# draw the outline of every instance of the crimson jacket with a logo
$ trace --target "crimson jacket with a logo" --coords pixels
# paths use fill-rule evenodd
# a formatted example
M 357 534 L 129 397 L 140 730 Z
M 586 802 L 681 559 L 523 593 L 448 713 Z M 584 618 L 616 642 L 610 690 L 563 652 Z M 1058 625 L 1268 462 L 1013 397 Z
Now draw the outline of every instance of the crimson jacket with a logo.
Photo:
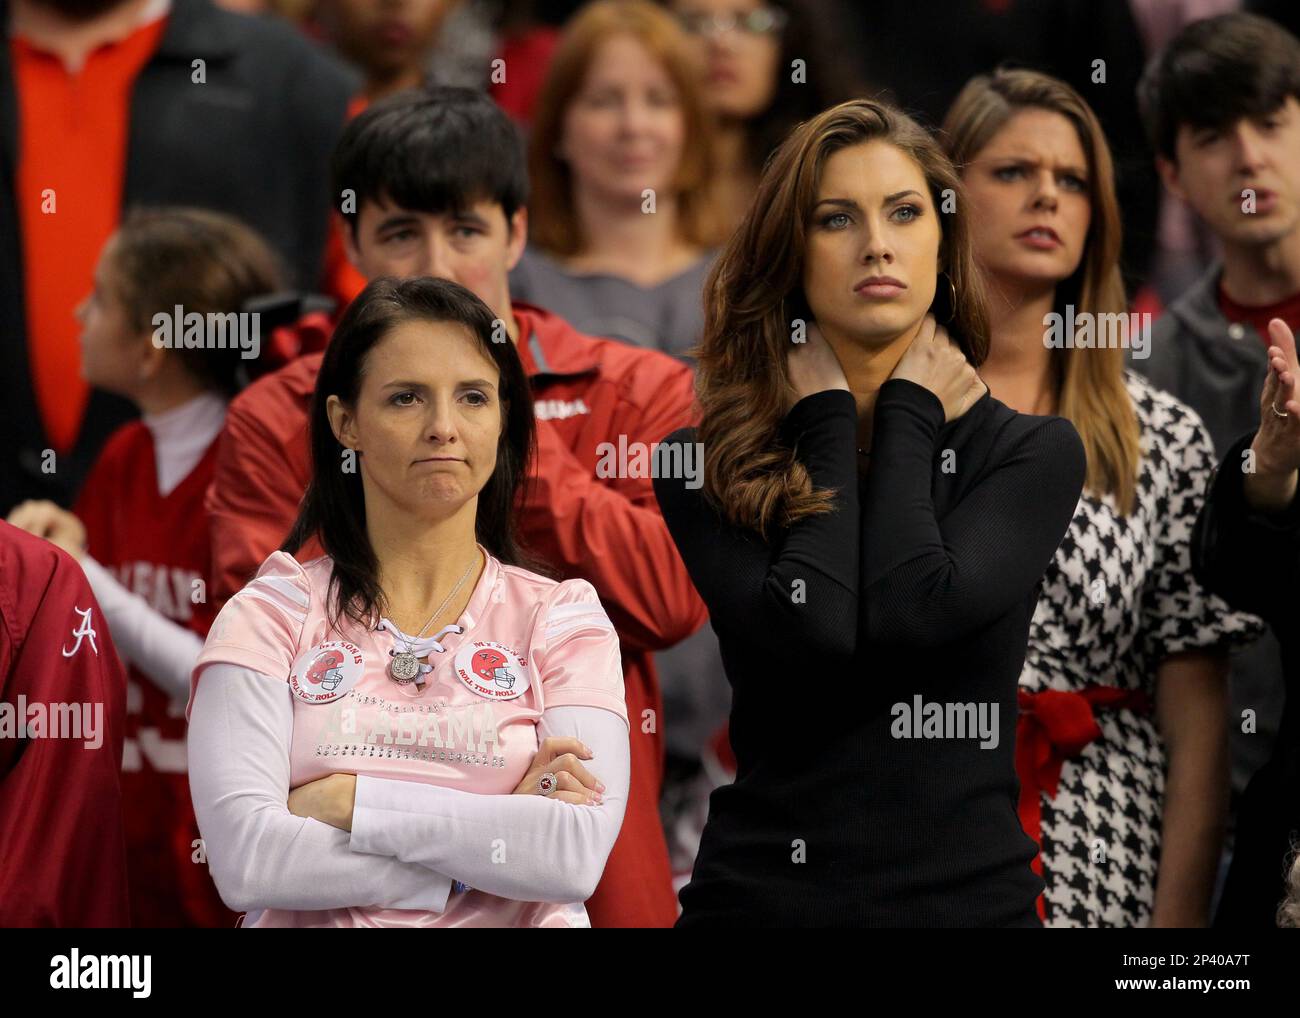
M 51 544 L 0 521 L 0 707 L 8 716 L 0 722 L 0 927 L 123 927 L 130 923 L 119 770 L 122 761 L 125 675 L 86 577 L 71 557 Z M 19 723 L 30 738 L 17 737 Z

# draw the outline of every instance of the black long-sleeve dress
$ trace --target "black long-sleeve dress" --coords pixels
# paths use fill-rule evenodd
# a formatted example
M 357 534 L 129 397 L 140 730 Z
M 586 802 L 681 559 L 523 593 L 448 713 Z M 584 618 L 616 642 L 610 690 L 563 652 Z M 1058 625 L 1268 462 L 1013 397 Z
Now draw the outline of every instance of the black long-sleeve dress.
M 1192 544 L 1193 572 L 1202 584 L 1238 609 L 1259 615 L 1272 626 L 1280 641 L 1286 698 L 1273 755 L 1249 780 L 1239 803 L 1234 850 L 1214 924 L 1226 928 L 1276 928 L 1278 908 L 1286 893 L 1286 875 L 1294 844 L 1300 837 L 1300 642 L 1295 625 L 1300 612 L 1300 497 L 1279 513 L 1269 514 L 1251 509 L 1244 494 L 1243 455 L 1253 441 L 1254 433 L 1237 440 L 1225 453 L 1195 527 Z
M 963 417 L 947 424 L 939 398 L 915 383 L 895 378 L 880 388 L 875 411 L 871 466 L 861 478 L 856 465 L 856 406 L 850 393 L 837 389 L 802 398 L 783 420 L 781 437 L 808 468 L 815 487 L 836 490 L 836 511 L 805 518 L 764 544 L 755 533 L 726 524 L 701 491 L 679 477 L 657 477 L 655 490 L 670 530 L 711 615 L 733 692 L 730 735 L 738 766 L 735 783 L 715 790 L 691 882 L 682 890 L 682 925 L 1037 926 L 1034 901 L 1044 885 L 1029 867 L 1036 850 L 1018 820 L 1014 745 L 1017 687 L 1040 580 L 1076 508 L 1086 472 L 1082 444 L 1068 420 L 1018 415 L 986 393 Z M 663 445 L 698 440 L 693 428 L 671 434 Z

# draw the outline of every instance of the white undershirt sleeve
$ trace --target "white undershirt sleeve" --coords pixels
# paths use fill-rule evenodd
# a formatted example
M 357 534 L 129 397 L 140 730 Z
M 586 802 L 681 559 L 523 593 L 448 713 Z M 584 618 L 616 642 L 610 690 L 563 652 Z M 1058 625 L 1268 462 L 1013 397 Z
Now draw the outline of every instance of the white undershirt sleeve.
M 593 751 L 593 759 L 582 762 L 606 787 L 601 806 L 578 806 L 538 795 L 480 794 L 416 782 L 358 776 L 350 845 L 353 851 L 391 857 L 429 867 L 488 893 L 513 900 L 564 903 L 585 901 L 593 893 L 622 824 L 630 780 L 629 726 L 617 714 L 599 707 L 559 706 L 544 711 L 538 726 L 538 739 L 565 735 L 578 738 Z
M 192 797 L 211 872 L 222 900 L 236 912 L 263 909 L 319 910 L 350 907 L 379 907 L 443 912 L 451 888 L 450 878 L 417 863 L 357 854 L 349 848 L 349 833 L 313 819 L 298 817 L 288 811 L 293 704 L 287 683 L 247 668 L 222 662 L 205 667 L 197 685 L 188 734 L 189 774 Z
M 115 648 L 124 660 L 138 668 L 173 699 L 183 703 L 188 699 L 190 675 L 204 645 L 201 637 L 158 612 L 141 597 L 132 593 L 91 556 L 84 556 L 81 565 L 108 623 Z

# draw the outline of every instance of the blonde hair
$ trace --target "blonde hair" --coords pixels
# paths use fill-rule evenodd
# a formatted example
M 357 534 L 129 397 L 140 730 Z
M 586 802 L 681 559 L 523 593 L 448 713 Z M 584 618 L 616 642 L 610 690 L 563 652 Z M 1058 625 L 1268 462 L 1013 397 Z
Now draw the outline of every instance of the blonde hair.
M 714 160 L 710 132 L 711 122 L 701 91 L 699 72 L 682 29 L 670 14 L 646 0 L 599 0 L 578 12 L 569 22 L 551 60 L 534 115 L 528 160 L 531 190 L 529 231 L 531 244 L 554 255 L 565 256 L 581 253 L 587 241 L 575 210 L 571 169 L 556 153 L 562 135 L 566 111 L 583 84 L 598 49 L 612 37 L 632 36 L 665 68 L 674 85 L 686 127 L 682 155 L 671 190 L 677 195 L 678 229 L 682 239 L 695 246 L 712 247 L 721 241 L 721 223 L 710 199 Z
M 1017 112 L 1031 107 L 1063 115 L 1074 127 L 1087 158 L 1092 213 L 1082 261 L 1075 273 L 1056 288 L 1057 309 L 1072 303 L 1079 313 L 1124 315 L 1127 322 L 1127 301 L 1119 266 L 1122 230 L 1111 156 L 1099 121 L 1082 97 L 1065 82 L 1031 70 L 1004 70 L 970 79 L 949 110 L 942 127 L 947 153 L 962 171 Z M 1086 487 L 1097 495 L 1112 495 L 1121 514 L 1128 515 L 1134 508 L 1141 456 L 1140 433 L 1136 414 L 1126 388 L 1123 348 L 1054 348 L 1052 355 L 1059 384 L 1059 413 L 1073 423 L 1084 445 L 1087 459 Z

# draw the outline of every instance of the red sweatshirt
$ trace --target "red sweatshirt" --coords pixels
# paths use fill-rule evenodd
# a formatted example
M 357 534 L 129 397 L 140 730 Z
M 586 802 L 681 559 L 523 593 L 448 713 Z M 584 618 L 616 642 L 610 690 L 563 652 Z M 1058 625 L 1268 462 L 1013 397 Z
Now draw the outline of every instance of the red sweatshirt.
M 702 625 L 707 616 L 657 508 L 651 478 L 597 477 L 600 442 L 653 443 L 692 421 L 693 378 L 687 366 L 665 354 L 579 333 L 557 316 L 518 302 L 512 308 L 519 327 L 519 351 L 536 400 L 538 447 L 518 525 L 522 540 L 565 579 L 580 577 L 592 583 L 619 634 L 631 736 L 632 784 L 623 826 L 595 895 L 586 903 L 593 926 L 670 926 L 677 916 L 669 863 L 658 812 L 663 766 L 662 705 L 651 653 L 679 642 Z M 219 448 L 215 479 L 206 501 L 213 542 L 213 594 L 218 606 L 242 586 L 289 532 L 311 472 L 307 431 L 310 400 L 322 355 L 307 355 L 252 385 L 231 404 Z
M 74 560 L 51 544 L 0 521 L 0 736 L 0 926 L 117 927 L 130 925 L 119 769 L 122 761 L 125 676 L 87 580 Z M 32 737 L 16 738 L 18 724 Z M 46 716 L 39 722 L 33 708 Z

